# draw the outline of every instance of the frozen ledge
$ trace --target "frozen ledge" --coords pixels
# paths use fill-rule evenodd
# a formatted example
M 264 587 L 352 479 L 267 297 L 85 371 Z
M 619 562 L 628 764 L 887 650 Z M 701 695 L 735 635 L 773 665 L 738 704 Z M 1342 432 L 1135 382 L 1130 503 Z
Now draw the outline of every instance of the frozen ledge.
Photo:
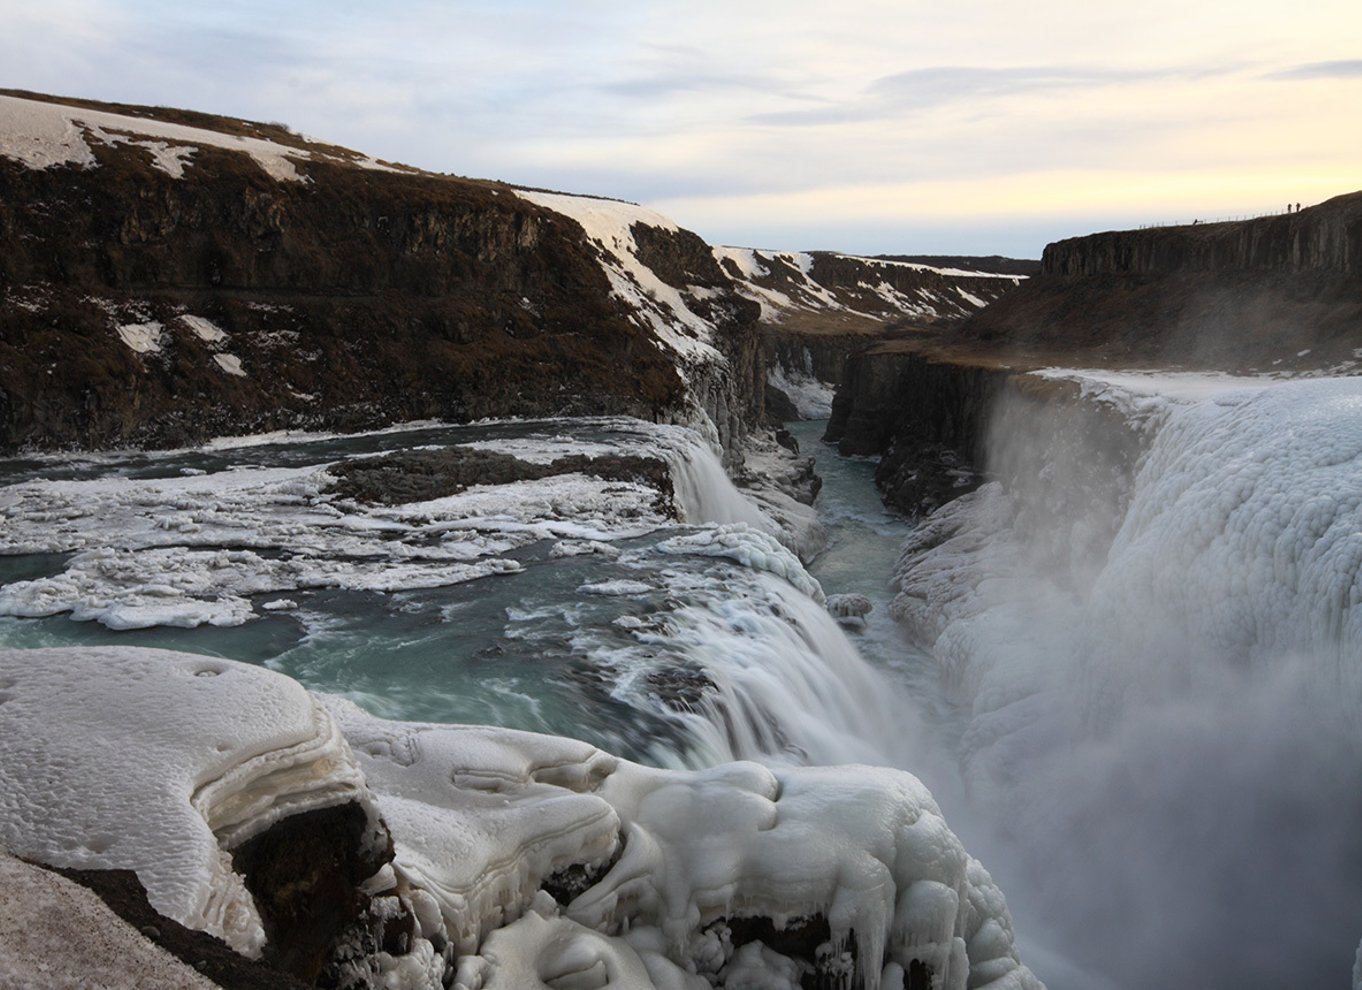
M 357 965 L 371 986 L 488 989 L 500 987 L 687 988 L 762 986 L 795 988 L 807 976 L 855 988 L 902 987 L 930 977 L 933 987 L 1031 990 L 1041 985 L 1017 959 L 1007 907 L 988 875 L 954 837 L 926 788 L 908 773 L 864 766 L 774 769 L 741 761 L 698 771 L 659 770 L 619 760 L 582 742 L 506 729 L 392 722 L 373 717 L 341 698 L 316 699 L 287 677 L 233 661 L 135 647 L 0 651 L 0 843 L 21 855 L 60 866 L 134 869 L 162 914 L 222 937 L 243 953 L 259 953 L 267 926 L 230 857 L 278 822 L 344 801 L 373 811 L 368 842 L 393 842 L 394 860 L 370 880 L 376 923 L 405 912 L 410 954 L 395 959 L 371 942 Z

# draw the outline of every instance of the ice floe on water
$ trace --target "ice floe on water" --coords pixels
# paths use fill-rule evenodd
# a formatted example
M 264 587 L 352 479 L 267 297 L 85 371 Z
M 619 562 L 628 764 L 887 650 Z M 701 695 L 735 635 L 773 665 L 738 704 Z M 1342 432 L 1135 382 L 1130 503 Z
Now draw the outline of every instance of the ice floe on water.
M 542 539 L 615 540 L 645 533 L 669 522 L 655 489 L 640 483 L 607 480 L 574 472 L 492 486 L 475 486 L 456 494 L 394 506 L 359 504 L 329 491 L 334 480 L 325 463 L 296 468 L 227 464 L 224 469 L 156 477 L 98 477 L 82 480 L 31 480 L 0 489 L 1 554 L 76 553 L 62 573 L 0 588 L 0 615 L 39 616 L 67 612 L 117 628 L 157 625 L 238 624 L 254 617 L 250 596 L 312 588 L 392 590 L 447 585 L 521 569 L 504 554 Z M 734 493 L 713 452 L 691 432 L 679 427 L 659 427 L 652 446 L 636 431 L 629 449 L 652 452 L 675 465 L 677 513 L 700 520 L 740 515 L 774 529 L 774 524 Z M 582 445 L 558 438 L 538 445 L 542 455 L 578 452 Z M 522 452 L 530 442 L 523 439 L 510 447 Z

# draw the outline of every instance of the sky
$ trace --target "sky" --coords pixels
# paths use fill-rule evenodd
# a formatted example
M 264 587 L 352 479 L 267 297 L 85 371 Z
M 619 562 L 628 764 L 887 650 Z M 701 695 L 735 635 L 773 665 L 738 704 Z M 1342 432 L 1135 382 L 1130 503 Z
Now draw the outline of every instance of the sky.
M 1150 0 L 1120 4 L 1089 0 L 950 0 L 827 0 L 651 2 L 647 0 L 269 0 L 42 0 L 0 0 L 0 86 L 97 99 L 181 107 L 287 124 L 311 136 L 435 171 L 632 200 L 657 209 L 714 243 L 785 249 L 832 249 L 855 253 L 999 254 L 1036 258 L 1048 241 L 1098 230 L 1259 214 L 1362 189 L 1362 4 L 1354 0 Z

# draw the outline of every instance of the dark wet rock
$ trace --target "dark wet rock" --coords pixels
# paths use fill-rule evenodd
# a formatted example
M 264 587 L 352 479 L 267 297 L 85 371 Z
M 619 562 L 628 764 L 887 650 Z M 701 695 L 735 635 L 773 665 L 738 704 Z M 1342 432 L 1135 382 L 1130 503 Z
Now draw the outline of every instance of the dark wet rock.
M 977 488 L 985 479 L 957 450 L 942 444 L 899 438 L 881 458 L 875 472 L 875 479 L 885 505 L 911 516 L 927 515 L 948 502 Z
M 666 462 L 645 456 L 616 454 L 594 455 L 573 454 L 542 465 L 499 452 L 457 445 L 434 450 L 409 450 L 372 458 L 359 458 L 338 463 L 328 470 L 338 479 L 328 488 L 328 493 L 362 502 L 392 505 L 420 502 L 453 495 L 476 485 L 500 485 L 573 473 L 587 474 L 607 480 L 643 484 L 658 490 L 657 506 L 665 515 L 674 516 L 672 481 Z
M 823 914 L 805 918 L 793 918 L 778 928 L 772 919 L 764 917 L 731 917 L 722 919 L 709 927 L 723 933 L 734 950 L 753 942 L 758 942 L 775 952 L 802 964 L 801 987 L 805 990 L 839 990 L 860 984 L 856 977 L 857 961 L 854 932 L 849 933 L 844 946 L 834 944 L 829 923 Z
M 707 697 L 713 697 L 717 691 L 717 687 L 713 681 L 703 670 L 678 664 L 670 665 L 651 670 L 646 677 L 648 687 L 666 707 L 679 712 L 696 712 Z
M 764 386 L 765 406 L 767 421 L 773 424 L 781 424 L 802 419 L 799 412 L 791 398 L 782 390 L 768 383 Z
M 596 865 L 584 864 L 572 864 L 556 871 L 542 882 L 541 888 L 552 896 L 557 903 L 566 906 L 591 887 L 608 872 L 613 863 L 613 859 L 610 863 Z
M 829 613 L 838 618 L 863 618 L 873 611 L 873 604 L 867 596 L 854 593 L 828 595 L 826 602 L 826 607 Z
M 365 915 L 371 899 L 360 887 L 392 859 L 391 841 L 375 844 L 372 840 L 373 826 L 364 808 L 354 802 L 290 816 L 231 851 L 234 869 L 242 875 L 259 911 L 267 938 L 263 957 L 272 965 L 310 984 L 317 983 L 338 952 L 355 943 L 377 942 Z

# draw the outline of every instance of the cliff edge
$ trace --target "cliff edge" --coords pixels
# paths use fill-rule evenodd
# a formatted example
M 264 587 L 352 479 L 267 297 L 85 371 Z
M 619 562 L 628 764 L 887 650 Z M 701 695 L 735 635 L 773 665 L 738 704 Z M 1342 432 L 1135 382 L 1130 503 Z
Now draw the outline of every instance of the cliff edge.
M 653 213 L 628 204 L 522 192 L 504 184 L 423 172 L 301 137 L 285 128 L 169 109 L 102 104 L 9 91 L 0 95 L 0 383 L 0 452 L 37 447 L 178 446 L 221 435 L 290 428 L 354 430 L 414 419 L 623 413 L 649 419 L 684 420 L 707 410 L 726 443 L 759 416 L 757 306 L 738 295 L 700 240 Z

